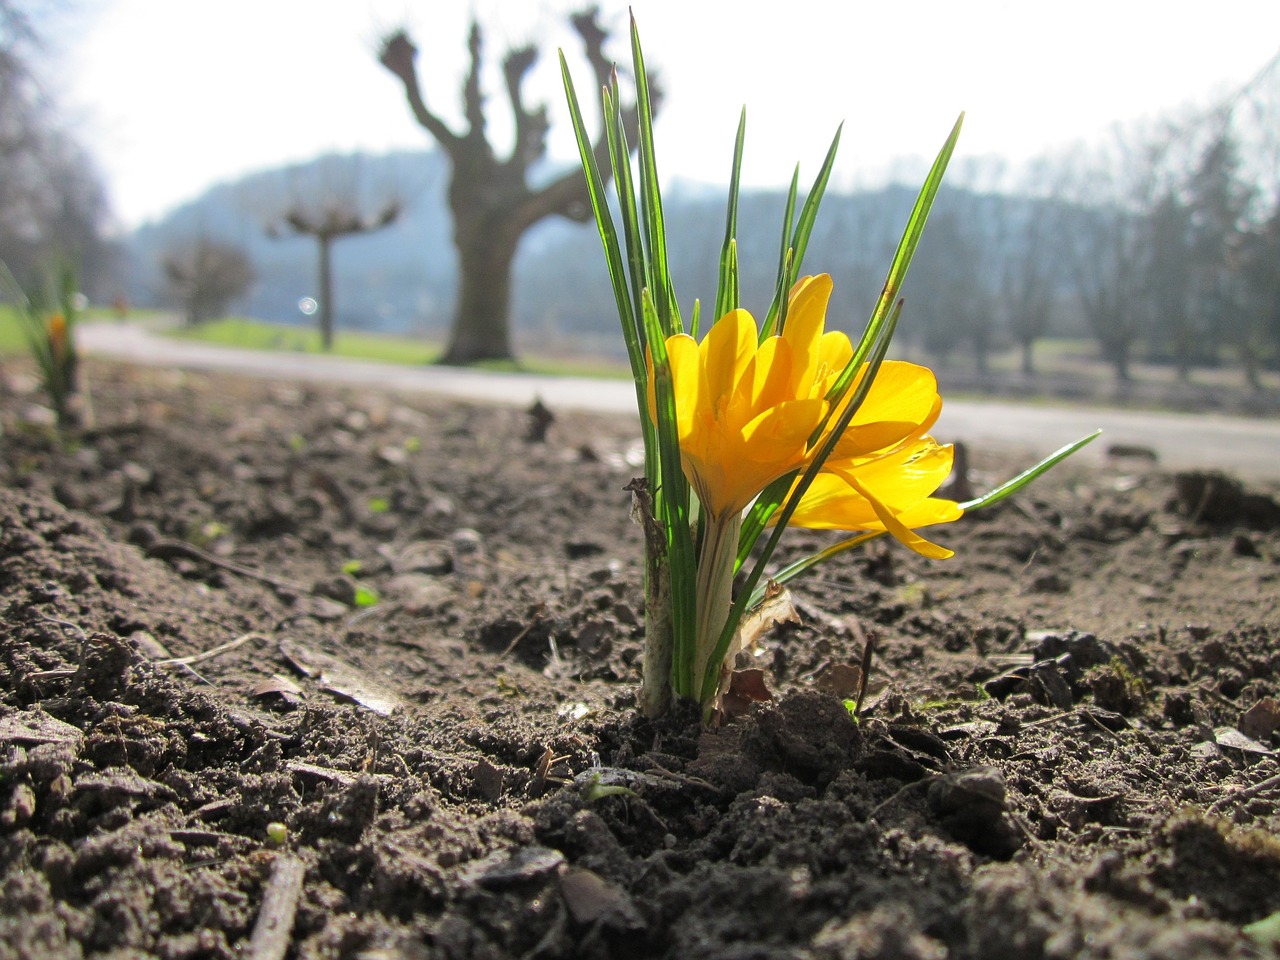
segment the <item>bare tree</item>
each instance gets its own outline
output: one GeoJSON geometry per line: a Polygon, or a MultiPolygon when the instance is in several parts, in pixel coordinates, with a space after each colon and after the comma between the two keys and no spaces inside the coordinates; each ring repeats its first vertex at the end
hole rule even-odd
{"type": "Polygon", "coordinates": [[[1262,390],[1261,368],[1264,361],[1280,355],[1280,205],[1278,203],[1268,219],[1257,228],[1244,233],[1230,253],[1230,263],[1240,288],[1239,308],[1234,339],[1244,371],[1246,381],[1253,390],[1262,390]]]}
{"type": "Polygon", "coordinates": [[[202,236],[185,247],[164,257],[162,266],[169,291],[183,307],[188,325],[195,325],[223,315],[231,303],[248,291],[256,279],[256,273],[247,255],[237,247],[202,236]]]}
{"type": "Polygon", "coordinates": [[[1074,204],[1067,218],[1067,277],[1105,360],[1112,365],[1118,382],[1129,382],[1136,344],[1152,331],[1154,306],[1147,294],[1152,252],[1149,214],[1169,184],[1170,152],[1176,141],[1168,123],[1156,129],[1118,128],[1109,145],[1091,157],[1077,156],[1066,161],[1073,178],[1066,190],[1074,204]]]}
{"type": "Polygon", "coordinates": [[[1034,346],[1045,335],[1056,313],[1063,279],[1063,260],[1059,246],[1064,224],[1061,187],[1049,162],[1041,159],[1029,169],[1021,183],[1021,195],[1005,199],[998,225],[998,243],[1002,252],[998,260],[999,303],[1005,326],[1019,348],[1021,373],[1028,378],[1035,375],[1034,346]]]}
{"type": "Polygon", "coordinates": [[[111,267],[112,246],[104,239],[109,209],[100,179],[85,150],[58,124],[56,104],[47,96],[33,67],[47,58],[38,27],[39,10],[34,4],[0,0],[0,171],[0,258],[24,285],[36,284],[53,262],[75,261],[84,287],[91,293],[104,286],[111,267]]]}
{"type": "MultiPolygon", "coordinates": [[[[389,35],[381,47],[380,62],[401,81],[414,118],[442,147],[453,167],[447,196],[454,221],[454,241],[459,255],[460,285],[449,342],[441,362],[460,365],[488,359],[512,359],[510,333],[511,270],[520,237],[537,222],[554,214],[584,223],[592,216],[583,173],[576,168],[542,187],[532,188],[527,181],[531,167],[545,156],[549,124],[545,105],[533,109],[523,101],[522,80],[538,58],[536,47],[527,46],[509,52],[502,63],[507,93],[515,121],[515,143],[509,155],[500,158],[486,135],[486,118],[480,82],[482,34],[479,24],[473,20],[469,38],[470,67],[463,91],[465,129],[456,131],[427,106],[416,71],[417,48],[403,30],[389,35]]],[[[594,8],[569,18],[583,43],[598,89],[609,82],[613,67],[603,50],[608,33],[598,25],[598,10],[594,8]]],[[[608,175],[608,149],[603,120],[593,149],[601,172],[608,175]]],[[[636,120],[634,108],[628,111],[627,130],[630,141],[635,142],[636,120]]]]}
{"type": "Polygon", "coordinates": [[[403,212],[404,202],[394,193],[376,205],[363,202],[356,177],[342,177],[338,182],[324,176],[325,170],[322,164],[320,178],[324,183],[295,185],[296,196],[277,221],[268,224],[267,231],[270,236],[300,235],[315,238],[318,250],[318,326],[323,350],[328,351],[332,348],[335,327],[335,302],[332,263],[332,246],[339,239],[376,232],[393,224],[403,212]]]}
{"type": "Polygon", "coordinates": [[[974,213],[978,198],[968,191],[952,189],[935,206],[904,292],[908,321],[922,329],[922,344],[940,366],[946,365],[967,341],[972,352],[976,370],[985,373],[992,345],[992,297],[986,286],[986,263],[991,257],[989,238],[981,235],[974,213]]]}

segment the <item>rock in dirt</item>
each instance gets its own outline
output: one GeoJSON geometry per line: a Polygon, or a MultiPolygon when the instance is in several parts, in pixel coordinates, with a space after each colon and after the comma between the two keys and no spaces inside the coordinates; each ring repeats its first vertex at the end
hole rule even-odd
{"type": "Polygon", "coordinates": [[[1222,473],[1209,471],[1180,472],[1174,476],[1177,511],[1191,521],[1213,524],[1242,524],[1259,530],[1273,530],[1280,526],[1280,503],[1270,496],[1249,491],[1237,480],[1222,473]]]}

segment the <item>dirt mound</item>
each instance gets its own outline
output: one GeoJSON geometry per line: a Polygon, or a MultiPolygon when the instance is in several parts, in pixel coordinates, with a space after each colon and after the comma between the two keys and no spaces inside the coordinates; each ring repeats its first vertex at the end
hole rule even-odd
{"type": "MultiPolygon", "coordinates": [[[[650,723],[632,711],[642,632],[640,538],[627,513],[637,436],[630,421],[557,414],[539,443],[524,412],[352,391],[93,366],[96,428],[61,444],[26,418],[31,398],[1,391],[0,621],[0,954],[22,957],[814,957],[831,958],[1244,957],[1265,954],[1242,929],[1280,911],[1280,692],[1277,620],[1280,532],[1241,504],[1276,502],[1225,477],[1198,485],[1145,464],[1087,472],[1071,464],[1012,502],[936,533],[958,556],[936,565],[882,545],[827,566],[795,592],[803,624],[780,627],[754,657],[774,697],[714,732],[687,713],[650,723]],[[855,722],[838,679],[873,640],[876,652],[868,699],[855,722]]],[[[1022,464],[970,451],[978,489],[1000,481],[1022,464]]],[[[797,531],[793,550],[826,542],[797,531]]]]}

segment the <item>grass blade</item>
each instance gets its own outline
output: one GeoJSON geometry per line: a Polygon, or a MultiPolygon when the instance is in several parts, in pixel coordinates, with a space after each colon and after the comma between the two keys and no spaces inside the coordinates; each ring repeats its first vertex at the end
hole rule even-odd
{"type": "Polygon", "coordinates": [[[663,336],[669,336],[682,330],[671,280],[668,260],[664,218],[653,133],[653,116],[651,94],[636,22],[633,14],[631,21],[631,41],[637,92],[637,106],[639,121],[639,140],[640,196],[649,268],[649,287],[663,336]]]}
{"type": "Polygon", "coordinates": [[[1093,441],[1103,432],[1099,429],[1059,449],[1030,468],[985,494],[959,505],[967,512],[995,504],[1017,492],[1052,467],[1093,441]]]}
{"type": "Polygon", "coordinates": [[[789,187],[784,211],[774,297],[759,334],[760,342],[775,333],[779,323],[780,314],[784,314],[790,288],[785,282],[790,270],[790,262],[793,256],[791,242],[798,189],[799,165],[794,170],[789,187]]]}
{"type": "MultiPolygon", "coordinates": [[[[741,171],[745,139],[746,111],[744,107],[741,113],[736,135],[727,205],[725,234],[721,252],[719,280],[717,290],[716,309],[712,321],[723,316],[740,305],[739,279],[736,249],[737,224],[741,171]]],[[[697,337],[697,324],[692,325],[692,335],[697,337]]]]}

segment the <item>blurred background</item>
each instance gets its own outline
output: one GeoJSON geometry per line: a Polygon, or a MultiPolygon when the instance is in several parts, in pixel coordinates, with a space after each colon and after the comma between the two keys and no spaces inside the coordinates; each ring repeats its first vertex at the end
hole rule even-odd
{"type": "MultiPolygon", "coordinates": [[[[684,311],[713,297],[734,131],[744,104],[748,117],[739,239],[744,304],[763,315],[771,296],[786,189],[797,163],[803,196],[841,123],[842,144],[805,267],[836,277],[831,323],[856,333],[869,314],[921,179],[961,110],[965,132],[908,282],[898,351],[946,369],[952,389],[1087,394],[1098,383],[1156,390],[1167,405],[1222,405],[1271,411],[1280,379],[1280,3],[1245,0],[1153,3],[926,2],[902,5],[796,0],[766,17],[744,14],[742,4],[632,0],[648,63],[662,92],[656,125],[677,291],[684,311]]],[[[627,5],[604,2],[586,19],[583,4],[477,1],[469,5],[313,0],[0,0],[0,257],[24,280],[57,256],[74,256],[89,300],[118,310],[166,309],[196,328],[231,315],[304,328],[383,332],[440,344],[454,362],[536,354],[625,357],[596,230],[559,188],[577,164],[555,53],[563,49],[594,131],[598,63],[618,61],[624,98],[632,97],[627,5]],[[505,257],[510,283],[499,342],[469,347],[457,328],[504,298],[490,295],[505,257]],[[511,250],[489,249],[500,234],[511,250]]]]}

